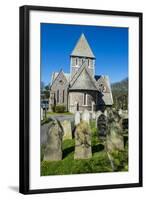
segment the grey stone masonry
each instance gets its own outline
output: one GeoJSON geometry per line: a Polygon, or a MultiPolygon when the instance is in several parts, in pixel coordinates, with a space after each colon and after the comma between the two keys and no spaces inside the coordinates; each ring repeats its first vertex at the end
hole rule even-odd
{"type": "Polygon", "coordinates": [[[115,112],[111,111],[108,114],[108,131],[106,141],[106,146],[107,150],[111,152],[115,150],[124,150],[124,139],[122,133],[122,128],[121,119],[119,115],[120,114],[118,114],[114,111],[115,112]]]}
{"type": "Polygon", "coordinates": [[[71,126],[71,122],[69,120],[65,120],[61,122],[62,127],[64,132],[63,139],[64,140],[68,139],[72,139],[72,133],[71,126]]]}
{"type": "Polygon", "coordinates": [[[75,132],[75,146],[74,159],[88,159],[92,157],[91,142],[91,131],[90,127],[88,123],[84,121],[81,122],[81,123],[77,125],[75,132]]]}
{"type": "Polygon", "coordinates": [[[62,158],[62,144],[63,130],[60,124],[57,120],[51,120],[49,123],[47,130],[47,139],[45,151],[44,156],[44,160],[50,161],[61,160],[62,158]]]}
{"type": "Polygon", "coordinates": [[[81,115],[80,117],[80,112],[78,111],[76,112],[75,113],[75,126],[76,126],[80,123],[81,119],[80,120],[81,115]]]}
{"type": "Polygon", "coordinates": [[[84,121],[89,124],[90,120],[90,114],[88,110],[84,110],[84,112],[82,114],[82,121],[84,121]]]}

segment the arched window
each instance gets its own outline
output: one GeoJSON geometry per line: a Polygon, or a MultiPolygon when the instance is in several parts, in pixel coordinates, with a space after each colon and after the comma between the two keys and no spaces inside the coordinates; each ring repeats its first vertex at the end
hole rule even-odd
{"type": "Polygon", "coordinates": [[[85,92],[83,95],[83,105],[87,105],[87,94],[85,92]]]}
{"type": "Polygon", "coordinates": [[[78,65],[78,58],[76,58],[76,65],[78,65]]]}
{"type": "Polygon", "coordinates": [[[82,65],[84,63],[84,59],[82,59],[82,65]]]}

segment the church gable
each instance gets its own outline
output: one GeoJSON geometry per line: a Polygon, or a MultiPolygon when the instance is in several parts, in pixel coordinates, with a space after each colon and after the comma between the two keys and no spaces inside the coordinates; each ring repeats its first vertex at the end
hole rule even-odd
{"type": "Polygon", "coordinates": [[[86,67],[83,67],[81,71],[79,72],[81,73],[76,74],[76,76],[74,82],[71,82],[70,89],[73,90],[79,89],[82,90],[97,90],[95,83],[91,76],[87,70],[86,67]]]}
{"type": "Polygon", "coordinates": [[[109,80],[107,76],[99,76],[97,82],[97,84],[96,84],[99,91],[103,93],[107,93],[111,92],[109,80]]]}
{"type": "Polygon", "coordinates": [[[53,90],[55,90],[59,88],[63,88],[67,86],[68,85],[68,81],[63,71],[60,71],[52,83],[51,88],[53,90]]]}
{"type": "Polygon", "coordinates": [[[108,76],[97,76],[99,77],[95,77],[97,81],[97,86],[99,93],[100,91],[98,98],[98,104],[101,105],[112,105],[113,103],[112,90],[111,92],[110,82],[108,76]]]}

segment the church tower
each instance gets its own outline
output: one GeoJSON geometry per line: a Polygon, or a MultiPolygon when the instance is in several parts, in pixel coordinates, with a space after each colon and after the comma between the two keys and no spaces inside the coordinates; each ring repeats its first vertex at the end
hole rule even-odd
{"type": "Polygon", "coordinates": [[[70,56],[70,61],[71,77],[75,76],[74,75],[82,65],[85,61],[86,63],[86,64],[90,72],[91,76],[93,76],[94,78],[95,72],[95,57],[88,43],[87,39],[86,39],[84,34],[82,33],[72,52],[70,56]]]}

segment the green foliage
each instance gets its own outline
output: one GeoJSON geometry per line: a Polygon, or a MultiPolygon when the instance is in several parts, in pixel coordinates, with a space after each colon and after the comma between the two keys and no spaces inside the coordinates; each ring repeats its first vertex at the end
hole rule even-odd
{"type": "Polygon", "coordinates": [[[51,106],[53,112],[55,112],[55,107],[57,106],[53,105],[52,104],[52,108],[51,106]]]}
{"type": "Polygon", "coordinates": [[[113,100],[114,104],[113,106],[117,109],[124,109],[124,110],[128,109],[128,78],[125,79],[120,82],[112,84],[111,89],[112,87],[113,100]]]}
{"type": "MultiPolygon", "coordinates": [[[[75,143],[74,139],[68,139],[63,141],[63,159],[59,161],[42,161],[41,164],[41,176],[54,175],[77,174],[90,173],[111,172],[113,171],[109,158],[106,151],[105,150],[105,142],[98,137],[98,131],[95,125],[96,125],[96,123],[94,119],[92,122],[91,120],[90,126],[92,134],[92,142],[91,140],[92,146],[92,158],[88,159],[82,159],[74,160],[74,153],[75,143]]],[[[114,171],[127,171],[128,169],[128,142],[126,138],[125,149],[124,151],[116,151],[111,154],[113,161],[115,169],[114,171]]],[[[43,159],[44,146],[42,146],[41,149],[41,156],[43,159]]]]}
{"type": "Polygon", "coordinates": [[[56,113],[64,113],[66,109],[65,105],[61,104],[57,104],[59,105],[53,105],[52,108],[53,112],[56,113]]]}
{"type": "MultiPolygon", "coordinates": [[[[53,116],[57,116],[61,114],[60,113],[52,112],[47,112],[47,117],[53,116]]],[[[67,112],[63,112],[65,113],[61,113],[66,116],[71,115],[73,115],[73,113],[67,112]]]]}
{"type": "Polygon", "coordinates": [[[41,82],[41,98],[44,99],[49,99],[50,95],[50,90],[49,85],[44,86],[44,84],[45,83],[41,82]]]}
{"type": "Polygon", "coordinates": [[[114,172],[115,171],[127,171],[128,169],[128,151],[126,150],[124,151],[114,151],[112,154],[113,159],[115,168],[114,172]]]}
{"type": "Polygon", "coordinates": [[[55,106],[55,112],[58,113],[64,113],[66,109],[65,105],[61,104],[59,104],[55,106]]]}
{"type": "Polygon", "coordinates": [[[100,172],[105,172],[109,171],[110,172],[112,171],[108,158],[106,154],[107,153],[102,150],[99,150],[99,152],[93,153],[93,157],[91,159],[87,159],[81,160],[82,159],[74,160],[74,140],[65,140],[63,143],[63,160],[59,161],[42,161],[41,164],[41,174],[42,176],[53,175],[73,174],[93,173],[100,172]]]}

